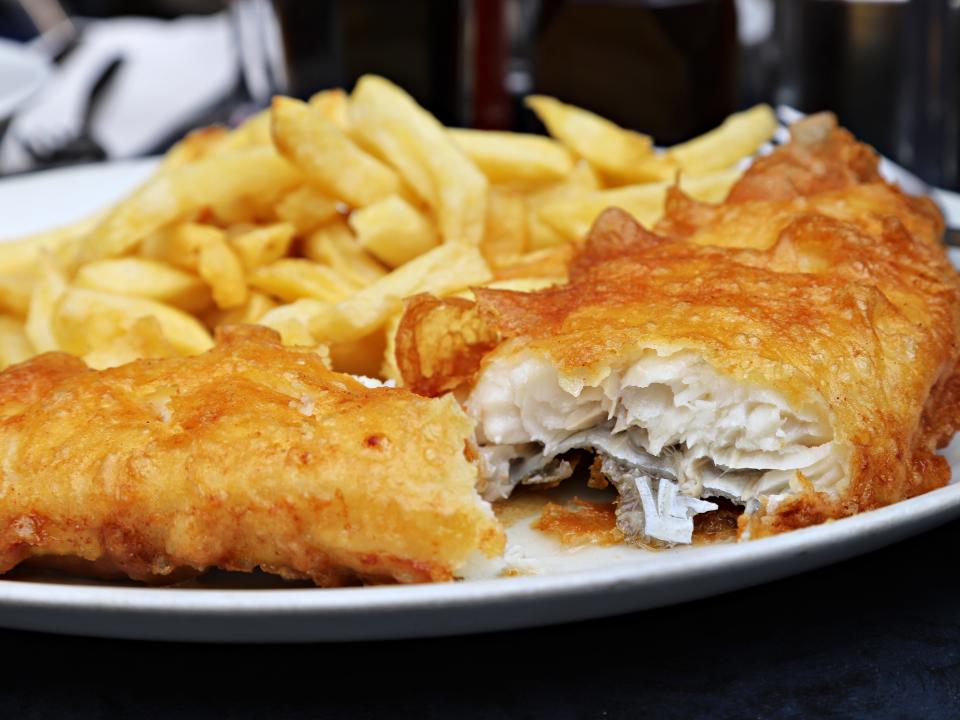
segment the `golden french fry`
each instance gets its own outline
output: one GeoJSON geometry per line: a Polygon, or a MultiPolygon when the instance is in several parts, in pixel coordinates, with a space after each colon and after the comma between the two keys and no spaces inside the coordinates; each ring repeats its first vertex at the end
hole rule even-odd
{"type": "Polygon", "coordinates": [[[205,327],[192,316],[170,306],[151,300],[76,288],[66,288],[58,298],[50,315],[51,327],[57,346],[78,355],[85,355],[138,327],[143,339],[148,339],[155,349],[167,341],[178,354],[197,354],[212,348],[213,342],[205,327]],[[153,318],[165,340],[161,341],[150,320],[136,326],[137,321],[145,318],[153,318]]]}
{"type": "Polygon", "coordinates": [[[154,316],[145,316],[136,319],[131,324],[119,326],[117,334],[106,338],[98,338],[95,345],[82,356],[88,366],[95,369],[103,369],[120,366],[141,358],[159,358],[177,356],[176,350],[163,333],[159,323],[154,316]]]}
{"type": "Polygon", "coordinates": [[[441,124],[401,89],[383,78],[367,75],[359,80],[350,99],[349,110],[353,132],[378,151],[400,174],[418,196],[432,208],[436,216],[441,236],[445,242],[456,241],[478,245],[482,237],[485,214],[487,180],[477,167],[455,144],[441,124]]]}
{"type": "Polygon", "coordinates": [[[23,323],[16,319],[8,316],[0,316],[0,370],[17,363],[23,362],[34,354],[34,349],[27,336],[23,323]]]}
{"type": "Polygon", "coordinates": [[[401,183],[397,173],[360,148],[340,129],[307,104],[293,99],[276,97],[272,105],[272,132],[275,145],[288,160],[301,170],[310,183],[322,191],[354,207],[361,207],[371,204],[400,191],[401,183]]]}
{"type": "Polygon", "coordinates": [[[92,367],[108,367],[137,358],[199,352],[211,345],[208,331],[191,313],[198,314],[210,329],[229,323],[260,322],[281,332],[284,342],[316,348],[338,370],[397,378],[393,344],[403,298],[419,292],[470,295],[469,287],[484,284],[523,292],[563,281],[575,244],[602,210],[611,205],[623,207],[649,226],[661,215],[665,191],[681,174],[680,187],[699,200],[720,200],[740,174],[730,167],[765,143],[776,125],[769,107],[761,106],[731,117],[717,130],[666,151],[654,152],[650,139],[588,112],[550,98],[533,96],[528,102],[555,138],[444,128],[404,91],[380,77],[363,77],[349,98],[342,90],[321,91],[306,103],[282,98],[232,131],[210,127],[190,134],[168,152],[154,177],[105,214],[0,246],[0,344],[0,367],[36,351],[63,349],[80,354],[92,367]],[[12,316],[26,316],[24,328],[12,316]]]}
{"type": "MultiPolygon", "coordinates": [[[[540,218],[559,232],[568,240],[575,240],[584,237],[600,213],[609,207],[619,207],[631,214],[643,225],[651,228],[662,215],[666,191],[674,183],[652,183],[599,191],[580,197],[543,206],[539,212],[540,218]]],[[[696,199],[707,202],[720,202],[743,172],[735,168],[709,175],[697,176],[681,176],[679,183],[680,188],[696,199]]]]}
{"type": "Polygon", "coordinates": [[[297,234],[307,234],[322,225],[332,221],[339,217],[338,202],[309,186],[303,186],[290,192],[280,200],[275,209],[277,218],[294,226],[297,234]]]}
{"type": "MultiPolygon", "coordinates": [[[[487,288],[509,290],[517,292],[531,292],[557,285],[566,284],[567,280],[566,276],[556,276],[552,277],[519,277],[488,282],[481,286],[487,288]]],[[[474,295],[472,287],[453,294],[458,297],[473,299],[474,295]]]]}
{"type": "Polygon", "coordinates": [[[397,195],[393,195],[369,206],[352,212],[349,218],[349,225],[356,235],[359,245],[387,266],[395,269],[439,244],[439,238],[433,225],[425,215],[397,195]]]}
{"type": "Polygon", "coordinates": [[[271,141],[270,114],[268,110],[262,110],[247,118],[237,127],[223,136],[213,149],[218,152],[225,153],[246,148],[269,145],[271,141]]]}
{"type": "Polygon", "coordinates": [[[501,260],[523,253],[527,246],[527,199],[524,194],[515,190],[496,187],[492,187],[489,192],[484,236],[480,246],[482,254],[489,264],[495,268],[501,260]]]}
{"type": "Polygon", "coordinates": [[[13,316],[21,320],[25,318],[28,312],[35,282],[34,273],[28,274],[0,275],[0,311],[13,316]]]}
{"type": "Polygon", "coordinates": [[[403,385],[403,378],[396,359],[396,338],[399,327],[404,314],[403,307],[389,316],[384,325],[385,346],[379,371],[379,375],[387,380],[392,380],[399,385],[403,385]]]}
{"type": "Polygon", "coordinates": [[[329,267],[315,263],[307,259],[287,258],[257,269],[250,274],[248,280],[251,285],[269,294],[289,302],[305,298],[310,298],[335,303],[351,295],[357,288],[329,267]]]}
{"type": "Polygon", "coordinates": [[[201,211],[188,215],[187,219],[196,219],[222,227],[227,227],[240,224],[269,224],[277,221],[277,205],[286,192],[286,188],[279,188],[255,198],[239,196],[218,201],[209,207],[209,212],[201,211]]]}
{"type": "Polygon", "coordinates": [[[253,147],[222,154],[215,154],[166,172],[160,172],[125,200],[120,203],[95,227],[84,237],[80,248],[79,261],[84,262],[122,255],[132,249],[146,237],[167,225],[197,211],[225,202],[256,202],[261,198],[286,191],[301,182],[300,173],[270,147],[253,147]]]}
{"type": "Polygon", "coordinates": [[[44,252],[40,254],[37,279],[32,291],[25,327],[26,334],[36,352],[41,353],[60,349],[51,322],[55,306],[68,287],[66,276],[55,259],[51,254],[44,252]]]}
{"type": "Polygon", "coordinates": [[[444,294],[489,281],[492,276],[478,248],[460,243],[448,243],[437,247],[404,265],[333,306],[322,307],[308,306],[309,328],[318,341],[333,343],[354,341],[371,334],[383,325],[392,313],[400,308],[403,298],[421,292],[444,294]]]}
{"type": "Polygon", "coordinates": [[[529,252],[507,259],[495,268],[495,277],[498,282],[519,278],[550,278],[567,277],[576,246],[574,243],[563,243],[555,246],[529,252]]]}
{"type": "Polygon", "coordinates": [[[290,223],[283,222],[260,226],[236,226],[228,230],[227,236],[230,246],[242,262],[244,268],[248,271],[275,261],[287,255],[296,231],[295,227],[290,223]]]}
{"type": "Polygon", "coordinates": [[[322,301],[310,299],[303,299],[273,308],[261,317],[257,323],[275,330],[281,335],[281,340],[285,345],[308,346],[315,345],[314,337],[309,327],[312,318],[327,311],[331,308],[330,304],[322,301]]]}
{"type": "Polygon", "coordinates": [[[347,94],[341,88],[336,88],[318,92],[311,97],[308,102],[311,108],[319,112],[326,120],[345,132],[349,129],[348,104],[347,94]]]}
{"type": "Polygon", "coordinates": [[[31,275],[37,270],[39,256],[44,252],[51,254],[61,265],[66,266],[71,264],[80,242],[105,216],[105,212],[100,212],[67,225],[5,241],[0,242],[0,274],[27,276],[31,275]]]}
{"type": "Polygon", "coordinates": [[[770,140],[778,126],[775,115],[769,106],[762,104],[742,112],[731,115],[717,128],[689,141],[672,147],[667,154],[673,160],[688,174],[704,174],[728,168],[757,151],[764,143],[770,140]]]}
{"type": "Polygon", "coordinates": [[[527,250],[534,251],[549,248],[567,242],[568,238],[553,226],[542,218],[540,210],[545,207],[570,201],[574,202],[595,192],[601,188],[599,179],[589,164],[581,160],[567,179],[562,182],[546,187],[527,196],[526,243],[527,250]]]}
{"type": "Polygon", "coordinates": [[[221,237],[214,241],[204,244],[200,249],[197,262],[197,271],[200,276],[210,287],[214,301],[220,309],[229,309],[243,305],[247,298],[247,289],[243,266],[240,260],[221,237]]]}
{"type": "Polygon", "coordinates": [[[362,287],[386,275],[387,269],[361,248],[346,221],[340,217],[333,221],[320,227],[304,239],[301,248],[304,256],[316,262],[328,265],[341,276],[357,286],[362,287]]]}
{"type": "Polygon", "coordinates": [[[146,258],[129,257],[97,261],[81,266],[74,277],[74,285],[78,287],[121,295],[145,298],[172,305],[188,312],[199,312],[210,306],[212,299],[210,290],[199,278],[167,263],[146,258]]]}
{"type": "Polygon", "coordinates": [[[277,307],[277,303],[264,293],[254,290],[248,292],[247,301],[241,306],[225,310],[213,307],[203,315],[203,320],[208,327],[214,329],[222,325],[257,323],[267,312],[277,307]]]}
{"type": "Polygon", "coordinates": [[[622,128],[614,123],[593,113],[546,96],[535,95],[526,98],[525,103],[535,112],[550,134],[577,155],[585,159],[604,173],[617,177],[631,177],[631,172],[653,154],[653,145],[651,137],[622,128]]]}
{"type": "Polygon", "coordinates": [[[161,162],[161,171],[169,171],[197,160],[221,148],[224,141],[230,133],[226,128],[219,126],[211,126],[193,130],[167,151],[161,162]]]}
{"type": "Polygon", "coordinates": [[[142,256],[171,264],[193,271],[198,267],[200,251],[204,246],[224,241],[225,235],[224,230],[208,225],[188,222],[169,227],[154,233],[144,240],[140,249],[142,256]]]}
{"type": "Polygon", "coordinates": [[[527,185],[535,185],[559,181],[572,171],[574,162],[570,152],[559,142],[539,135],[449,128],[448,132],[460,149],[470,158],[492,183],[527,185]]]}

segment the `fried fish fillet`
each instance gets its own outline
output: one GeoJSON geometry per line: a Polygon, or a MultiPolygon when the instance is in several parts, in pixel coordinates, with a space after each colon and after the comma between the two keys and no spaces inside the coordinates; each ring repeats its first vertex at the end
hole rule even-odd
{"type": "Polygon", "coordinates": [[[492,510],[475,492],[476,467],[463,453],[474,426],[453,400],[420,398],[404,390],[365,387],[351,377],[327,370],[316,353],[281,347],[277,334],[263,328],[240,326],[221,331],[214,349],[198,357],[140,361],[98,373],[69,355],[47,353],[0,374],[0,572],[35,557],[76,558],[113,566],[132,578],[157,581],[213,567],[242,571],[263,570],[329,587],[359,580],[414,582],[452,579],[473,553],[498,554],[504,540],[492,510]]]}
{"type": "Polygon", "coordinates": [[[619,491],[618,526],[632,540],[689,543],[694,515],[716,510],[716,497],[741,505],[740,538],[757,537],[873,509],[945,484],[951,471],[936,451],[960,426],[957,364],[960,353],[960,281],[941,244],[942,218],[929,200],[908,197],[878,176],[876,155],[823,115],[796,126],[792,142],[754,165],[721,205],[699,204],[675,189],[655,235],[621,211],[609,209],[598,221],[572,266],[569,285],[528,293],[477,289],[475,304],[420,297],[410,301],[397,338],[397,359],[407,386],[429,395],[455,389],[477,422],[483,493],[488,499],[507,497],[519,483],[558,483],[572,474],[577,454],[592,453],[601,472],[619,491]],[[457,327],[458,343],[440,332],[444,324],[457,327]]]}

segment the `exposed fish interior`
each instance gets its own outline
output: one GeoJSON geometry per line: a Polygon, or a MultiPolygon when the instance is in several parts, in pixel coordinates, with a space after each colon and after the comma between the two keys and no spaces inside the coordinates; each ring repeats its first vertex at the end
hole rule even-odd
{"type": "Polygon", "coordinates": [[[670,544],[690,543],[695,515],[717,509],[711,498],[725,498],[750,510],[763,501],[770,508],[802,485],[798,472],[819,491],[840,493],[847,478],[845,453],[835,443],[825,407],[816,403],[797,408],[773,390],[742,383],[719,373],[695,353],[688,351],[665,353],[649,349],[594,384],[560,376],[548,359],[530,352],[515,352],[495,358],[484,367],[465,405],[476,421],[481,463],[481,492],[487,500],[506,499],[519,484],[556,483],[572,475],[571,450],[587,450],[601,459],[601,472],[619,491],[618,525],[629,539],[651,539],[670,544]]]}

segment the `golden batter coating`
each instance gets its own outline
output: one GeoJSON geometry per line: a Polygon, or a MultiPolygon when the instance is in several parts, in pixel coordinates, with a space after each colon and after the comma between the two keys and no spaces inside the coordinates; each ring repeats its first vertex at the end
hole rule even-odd
{"type": "Polygon", "coordinates": [[[478,288],[476,306],[461,311],[484,321],[458,350],[431,340],[434,300],[415,298],[401,326],[396,351],[406,384],[418,391],[473,385],[477,376],[512,359],[543,358],[557,371],[564,387],[597,386],[613,369],[627,367],[645,351],[693,353],[721,375],[745,386],[777,392],[795,408],[825,408],[836,455],[844,460],[845,479],[837,492],[821,492],[798,471],[789,495],[768,508],[762,496],[758,508],[741,517],[741,532],[754,537],[817,523],[885,505],[946,484],[951,473],[945,460],[934,453],[960,427],[960,280],[940,243],[943,221],[930,201],[910,197],[879,179],[876,155],[822,115],[796,128],[794,141],[754,166],[720,206],[697,203],[675,189],[655,235],[620,210],[607,210],[571,266],[570,284],[527,294],[478,288]],[[456,374],[444,378],[423,369],[456,369],[456,374]]]}
{"type": "Polygon", "coordinates": [[[476,470],[463,453],[474,426],[452,399],[431,400],[397,389],[365,387],[350,377],[327,370],[316,353],[282,347],[276,334],[264,328],[238,326],[219,333],[216,348],[198,357],[141,361],[101,372],[88,370],[81,361],[61,354],[47,354],[0,373],[0,570],[5,572],[30,557],[71,557],[111,564],[132,578],[155,581],[213,567],[244,571],[258,568],[290,578],[307,578],[325,587],[359,580],[413,582],[451,579],[472,552],[502,552],[503,536],[490,508],[475,492],[476,470]]]}

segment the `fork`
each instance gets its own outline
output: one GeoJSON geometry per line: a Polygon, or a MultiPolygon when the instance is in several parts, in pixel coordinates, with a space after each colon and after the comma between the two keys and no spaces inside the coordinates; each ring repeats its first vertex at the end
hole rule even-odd
{"type": "Polygon", "coordinates": [[[52,167],[73,164],[106,160],[106,152],[92,135],[92,122],[100,97],[123,62],[123,57],[116,57],[104,66],[89,91],[79,128],[71,127],[68,120],[59,126],[39,127],[28,135],[19,135],[18,140],[30,157],[36,167],[52,167]]]}

